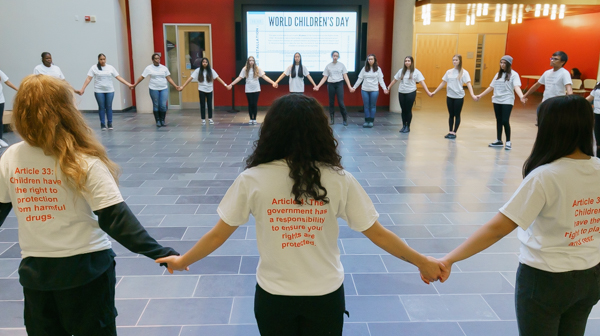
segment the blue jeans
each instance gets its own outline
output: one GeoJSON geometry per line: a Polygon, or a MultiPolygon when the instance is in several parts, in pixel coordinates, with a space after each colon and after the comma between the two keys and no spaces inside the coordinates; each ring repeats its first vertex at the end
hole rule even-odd
{"type": "Polygon", "coordinates": [[[379,92],[380,91],[367,91],[361,90],[361,93],[363,101],[364,107],[365,119],[374,119],[376,111],[376,103],[378,98],[379,92]]]}
{"type": "Polygon", "coordinates": [[[168,93],[168,89],[158,90],[149,89],[151,100],[152,98],[153,107],[153,111],[166,112],[167,110],[168,93]]]}
{"type": "Polygon", "coordinates": [[[112,104],[114,96],[114,92],[104,93],[99,93],[95,92],[94,94],[98,104],[99,110],[99,118],[102,126],[105,126],[105,114],[109,125],[112,124],[112,117],[113,115],[112,104]]]}

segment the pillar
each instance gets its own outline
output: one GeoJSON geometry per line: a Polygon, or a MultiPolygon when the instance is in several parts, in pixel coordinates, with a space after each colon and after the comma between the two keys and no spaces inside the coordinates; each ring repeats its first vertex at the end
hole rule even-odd
{"type": "MultiPolygon", "coordinates": [[[[154,52],[153,29],[151,0],[129,0],[130,23],[132,46],[132,54],[134,70],[134,80],[137,80],[142,73],[146,66],[152,63],[151,56],[154,52]]],[[[152,113],[152,102],[149,96],[148,92],[149,79],[146,79],[136,87],[136,111],[142,113],[152,113]]]]}
{"type": "MultiPolygon", "coordinates": [[[[394,9],[393,34],[392,41],[392,65],[390,81],[391,81],[396,72],[403,67],[403,63],[405,56],[412,55],[413,43],[415,2],[406,0],[405,0],[395,0],[394,9]]],[[[397,89],[397,83],[390,89],[390,111],[395,112],[399,112],[401,111],[398,100],[397,89]]]]}

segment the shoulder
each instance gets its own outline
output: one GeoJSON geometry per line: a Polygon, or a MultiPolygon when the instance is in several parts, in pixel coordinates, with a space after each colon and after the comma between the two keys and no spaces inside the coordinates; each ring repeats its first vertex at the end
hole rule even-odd
{"type": "Polygon", "coordinates": [[[98,70],[97,65],[98,64],[95,64],[91,66],[90,69],[91,72],[94,72],[98,70]]]}
{"type": "Polygon", "coordinates": [[[416,67],[413,72],[413,74],[417,74],[421,75],[422,74],[416,67]]]}
{"type": "Polygon", "coordinates": [[[1,157],[0,155],[0,162],[8,162],[9,159],[10,161],[10,157],[14,155],[18,152],[22,150],[24,148],[24,144],[26,144],[23,140],[19,142],[9,146],[5,151],[1,157]]]}

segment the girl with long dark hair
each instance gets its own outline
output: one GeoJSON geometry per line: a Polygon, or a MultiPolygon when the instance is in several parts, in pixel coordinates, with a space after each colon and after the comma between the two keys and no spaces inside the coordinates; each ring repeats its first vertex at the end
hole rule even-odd
{"type": "Polygon", "coordinates": [[[591,106],[583,97],[572,95],[550,98],[541,104],[538,131],[532,151],[523,168],[524,180],[509,201],[500,209],[499,213],[458,247],[441,259],[449,271],[452,264],[482,251],[516,229],[521,244],[515,291],[515,301],[518,329],[521,336],[553,335],[560,336],[583,336],[590,311],[600,298],[600,237],[598,207],[600,203],[600,159],[593,156],[593,112],[591,106]]]}
{"type": "Polygon", "coordinates": [[[106,63],[106,56],[102,53],[98,55],[98,63],[92,66],[88,72],[87,77],[79,93],[81,95],[85,94],[85,89],[92,79],[94,79],[94,95],[99,107],[99,115],[101,126],[101,130],[113,129],[112,120],[113,113],[112,106],[115,91],[112,80],[113,76],[117,80],[130,88],[134,86],[122,78],[114,67],[106,63]]]}
{"type": "Polygon", "coordinates": [[[3,133],[3,126],[2,121],[5,103],[5,98],[3,93],[3,89],[1,84],[4,83],[9,87],[15,90],[16,92],[19,89],[10,82],[8,77],[5,73],[0,70],[0,148],[10,146],[2,139],[3,133]]]}
{"type": "Polygon", "coordinates": [[[496,120],[497,140],[489,144],[489,147],[501,147],[505,144],[502,141],[502,129],[504,128],[506,139],[505,150],[509,150],[512,148],[511,141],[511,130],[509,122],[511,112],[514,105],[515,97],[515,91],[520,98],[524,97],[520,87],[521,83],[518,73],[512,69],[513,57],[506,55],[501,58],[499,71],[494,78],[488,88],[476,96],[477,100],[484,96],[493,90],[494,92],[492,99],[496,120]]]}
{"type": "Polygon", "coordinates": [[[416,83],[420,83],[429,97],[433,96],[432,95],[425,83],[425,78],[419,70],[415,68],[413,56],[407,56],[404,60],[403,68],[398,71],[391,82],[388,86],[388,92],[394,84],[399,81],[398,91],[399,105],[400,103],[403,125],[402,129],[398,132],[405,133],[410,132],[410,126],[412,119],[412,108],[416,99],[417,89],[416,83]]]}
{"type": "Polygon", "coordinates": [[[316,85],[309,72],[306,66],[303,65],[301,55],[298,51],[294,55],[294,61],[280,76],[274,83],[277,84],[286,76],[290,76],[289,83],[289,89],[290,93],[304,93],[304,78],[307,78],[313,86],[313,89],[316,85]]]}
{"type": "Polygon", "coordinates": [[[254,308],[255,315],[261,335],[341,335],[345,305],[343,281],[344,273],[337,241],[339,233],[337,218],[343,218],[351,228],[362,233],[376,244],[391,254],[418,267],[427,281],[436,280],[448,271],[440,264],[416,252],[377,221],[378,214],[365,191],[351,174],[343,169],[334,136],[322,107],[316,99],[302,95],[290,94],[275,100],[267,113],[253,152],[246,162],[246,168],[229,189],[217,209],[220,219],[214,228],[201,238],[193,248],[181,257],[167,257],[156,261],[168,263],[169,270],[181,270],[212,253],[240,226],[248,221],[251,213],[256,219],[257,242],[260,258],[256,274],[257,280],[254,308]]]}
{"type": "Polygon", "coordinates": [[[177,253],[172,249],[161,246],[146,231],[124,201],[118,187],[119,167],[109,159],[103,146],[95,137],[75,105],[71,88],[66,82],[46,75],[30,75],[24,79],[15,97],[12,123],[23,141],[9,147],[0,158],[0,226],[13,208],[18,224],[18,235],[22,258],[18,271],[24,295],[24,319],[27,335],[34,336],[56,335],[116,335],[115,284],[115,256],[109,236],[131,251],[155,259],[177,253]]]}
{"type": "Polygon", "coordinates": [[[462,85],[467,85],[469,91],[473,99],[477,100],[473,92],[470,76],[467,70],[463,69],[461,55],[454,55],[452,60],[454,67],[446,72],[442,79],[442,83],[435,89],[432,95],[434,95],[447,84],[447,106],[449,114],[449,133],[444,137],[450,139],[455,139],[457,131],[461,122],[461,113],[464,102],[465,93],[462,85]]]}
{"type": "Polygon", "coordinates": [[[590,94],[586,99],[591,103],[593,103],[594,109],[595,124],[594,131],[595,138],[596,144],[596,156],[600,158],[600,82],[598,82],[590,94]]]}
{"type": "Polygon", "coordinates": [[[246,79],[245,90],[247,98],[249,115],[250,119],[249,124],[257,124],[256,120],[258,108],[258,101],[261,89],[260,86],[259,78],[262,78],[269,83],[276,89],[278,85],[274,82],[265,74],[263,70],[259,68],[253,56],[249,56],[244,67],[237,78],[227,86],[229,90],[240,81],[245,78],[246,79]]]}
{"type": "Polygon", "coordinates": [[[227,88],[227,85],[219,76],[216,71],[212,68],[208,59],[206,58],[202,58],[200,67],[196,68],[188,79],[178,90],[182,91],[191,80],[196,80],[198,83],[199,98],[202,124],[206,124],[205,116],[206,118],[206,106],[208,106],[208,112],[209,124],[214,124],[212,118],[213,112],[213,108],[212,104],[214,85],[213,86],[214,80],[218,80],[223,85],[227,88]]]}
{"type": "Polygon", "coordinates": [[[323,77],[320,82],[313,90],[318,91],[323,84],[327,81],[327,86],[329,97],[329,104],[330,124],[334,125],[335,99],[337,95],[338,104],[343,118],[343,125],[347,127],[347,111],[344,102],[344,90],[343,83],[346,82],[349,91],[353,91],[350,81],[347,74],[348,72],[344,64],[338,61],[340,55],[338,51],[332,51],[331,56],[333,61],[326,66],[323,72],[323,77]]]}
{"type": "Polygon", "coordinates": [[[350,92],[354,92],[362,82],[361,93],[364,105],[365,121],[362,127],[369,128],[373,127],[376,110],[376,104],[379,93],[379,85],[383,88],[385,94],[389,94],[389,90],[387,88],[383,79],[384,76],[381,69],[378,64],[376,56],[373,54],[368,54],[365,66],[358,75],[358,78],[350,92]]]}
{"type": "Polygon", "coordinates": [[[153,112],[157,127],[163,127],[167,126],[165,120],[167,112],[168,93],[168,85],[171,84],[174,88],[179,89],[171,77],[168,68],[160,63],[161,59],[161,55],[156,53],[152,55],[152,60],[153,64],[147,66],[141,75],[137,80],[135,84],[132,85],[131,89],[133,89],[143,80],[150,75],[149,91],[153,106],[153,112]]]}

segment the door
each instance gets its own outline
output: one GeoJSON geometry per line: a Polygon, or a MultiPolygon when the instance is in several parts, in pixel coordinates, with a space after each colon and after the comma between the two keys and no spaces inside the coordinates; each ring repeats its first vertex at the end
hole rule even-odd
{"type": "Polygon", "coordinates": [[[500,58],[505,55],[506,34],[486,34],[484,38],[483,57],[482,77],[481,86],[484,87],[488,87],[500,67],[500,58]]]}
{"type": "MultiPolygon", "coordinates": [[[[178,47],[180,76],[182,85],[189,78],[194,70],[201,66],[201,61],[203,57],[207,58],[212,66],[211,40],[210,26],[190,25],[177,25],[178,35],[178,47]]],[[[182,108],[198,108],[199,99],[197,82],[190,82],[181,93],[182,108]]]]}
{"type": "Polygon", "coordinates": [[[440,82],[446,70],[452,68],[452,56],[457,53],[458,36],[453,34],[447,35],[440,35],[418,34],[417,38],[415,58],[415,67],[420,70],[428,83],[435,85],[440,82]]]}

